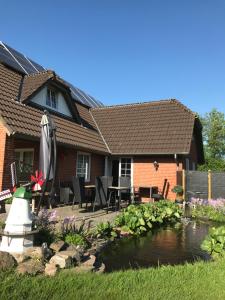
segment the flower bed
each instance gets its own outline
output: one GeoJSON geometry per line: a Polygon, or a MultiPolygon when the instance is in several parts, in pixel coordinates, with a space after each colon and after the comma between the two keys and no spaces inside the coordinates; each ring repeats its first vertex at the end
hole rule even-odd
{"type": "Polygon", "coordinates": [[[190,203],[192,207],[192,217],[197,218],[205,219],[207,220],[219,222],[225,222],[225,199],[220,198],[216,199],[211,199],[209,200],[205,199],[191,198],[191,202],[190,203]]]}

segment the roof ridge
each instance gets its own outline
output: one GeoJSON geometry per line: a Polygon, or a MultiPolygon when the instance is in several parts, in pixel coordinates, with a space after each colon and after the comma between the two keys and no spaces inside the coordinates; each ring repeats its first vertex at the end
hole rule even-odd
{"type": "Polygon", "coordinates": [[[25,78],[32,77],[37,77],[39,76],[47,73],[48,74],[53,76],[51,77],[57,76],[54,70],[53,70],[47,69],[49,70],[40,71],[36,73],[27,74],[24,76],[25,78]]]}
{"type": "Polygon", "coordinates": [[[140,102],[133,103],[121,104],[111,105],[102,107],[92,108],[90,109],[93,110],[102,110],[110,108],[126,107],[131,106],[147,105],[150,104],[166,103],[171,102],[171,103],[175,103],[190,113],[197,115],[193,112],[178,100],[174,98],[172,98],[170,99],[155,100],[140,102]]]}
{"type": "Polygon", "coordinates": [[[180,101],[176,99],[171,99],[171,103],[172,102],[176,104],[182,108],[186,111],[193,115],[195,117],[198,115],[186,106],[180,101]]]}

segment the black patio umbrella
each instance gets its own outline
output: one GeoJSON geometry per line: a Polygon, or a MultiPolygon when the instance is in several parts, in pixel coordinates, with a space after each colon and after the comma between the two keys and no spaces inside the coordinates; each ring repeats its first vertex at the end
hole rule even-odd
{"type": "Polygon", "coordinates": [[[44,115],[42,116],[41,123],[41,136],[40,141],[39,164],[39,170],[43,175],[44,183],[39,204],[38,202],[37,213],[38,213],[46,191],[48,182],[51,182],[51,188],[48,199],[50,206],[53,198],[54,198],[55,190],[56,165],[57,148],[56,147],[56,128],[54,123],[48,111],[44,111],[44,115]]]}

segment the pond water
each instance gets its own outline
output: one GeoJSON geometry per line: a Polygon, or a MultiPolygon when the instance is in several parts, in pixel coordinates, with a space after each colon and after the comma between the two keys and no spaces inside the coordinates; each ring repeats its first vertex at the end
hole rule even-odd
{"type": "Polygon", "coordinates": [[[118,270],[124,270],[132,268],[155,267],[161,265],[169,265],[183,264],[186,262],[193,262],[199,260],[210,260],[210,256],[205,251],[201,250],[200,246],[208,232],[210,225],[202,222],[190,221],[186,218],[183,222],[173,226],[169,226],[159,229],[155,229],[153,233],[149,232],[146,236],[136,237],[128,237],[114,242],[108,245],[101,253],[99,257],[106,265],[106,272],[110,272],[118,270]]]}

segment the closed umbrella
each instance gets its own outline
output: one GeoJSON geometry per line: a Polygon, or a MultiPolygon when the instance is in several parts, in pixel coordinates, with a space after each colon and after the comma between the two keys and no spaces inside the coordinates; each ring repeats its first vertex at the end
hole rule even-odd
{"type": "Polygon", "coordinates": [[[50,125],[48,116],[45,113],[42,117],[41,122],[41,134],[40,143],[39,162],[39,172],[42,172],[43,178],[45,181],[49,171],[49,175],[48,180],[51,180],[53,177],[52,163],[51,165],[50,163],[52,152],[52,142],[50,134],[50,125]]]}
{"type": "Polygon", "coordinates": [[[53,199],[55,190],[54,185],[55,185],[56,167],[56,128],[48,112],[46,111],[45,111],[43,117],[42,115],[41,124],[41,135],[40,142],[39,165],[39,172],[43,174],[43,179],[45,180],[44,185],[42,190],[42,194],[37,208],[37,214],[39,210],[45,194],[47,188],[47,184],[51,179],[51,190],[49,196],[49,204],[51,204],[51,200],[53,199]]]}

